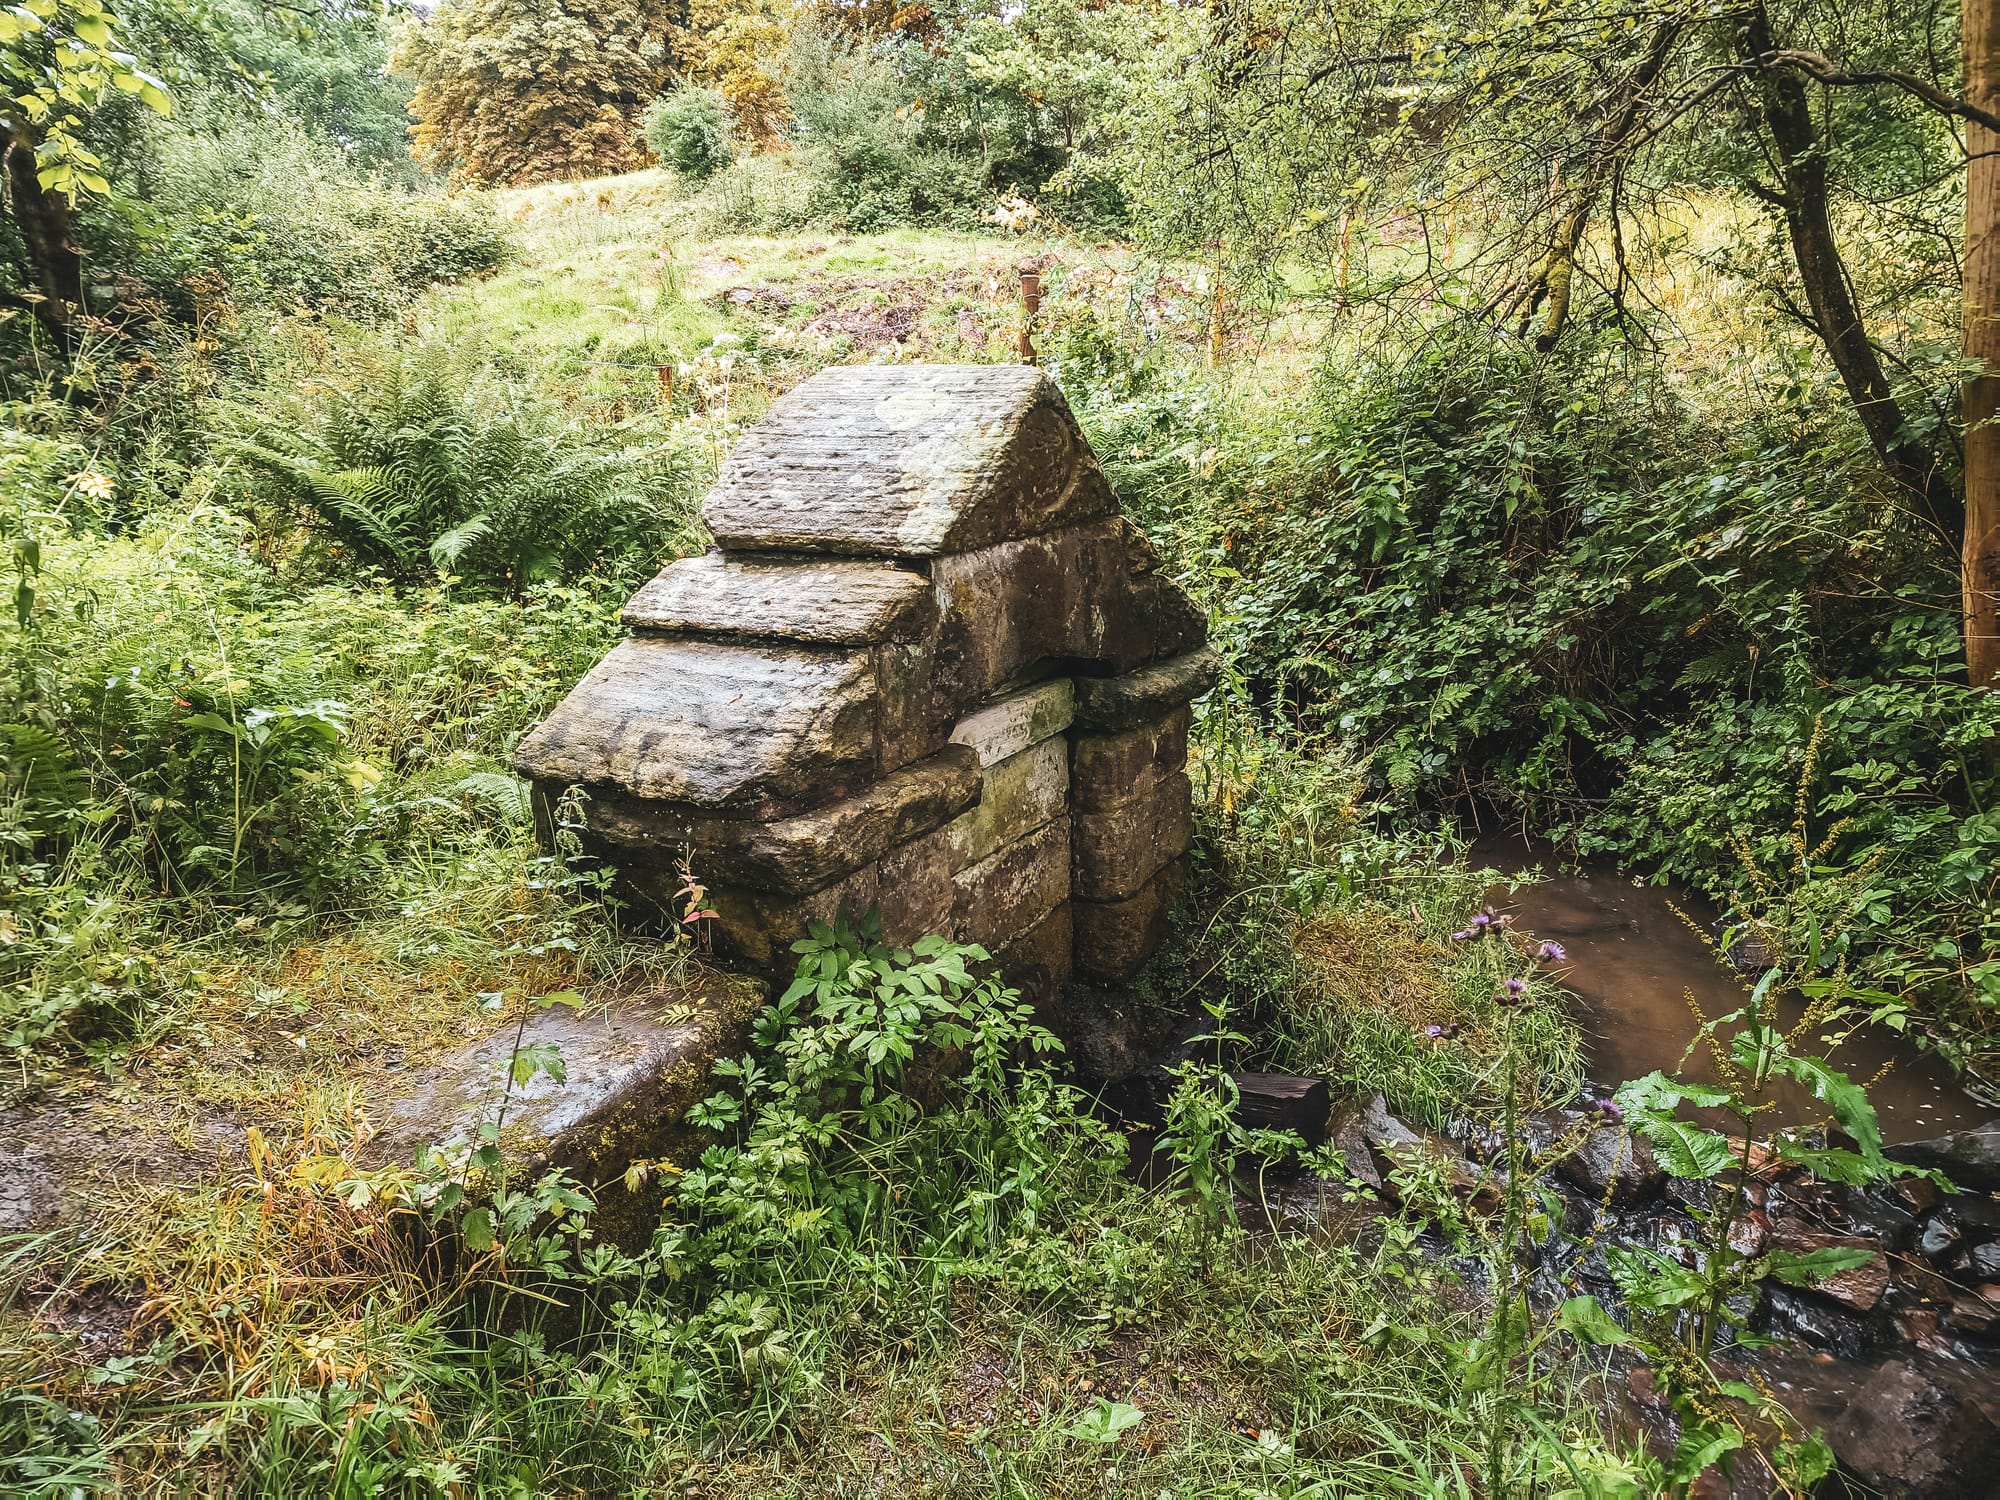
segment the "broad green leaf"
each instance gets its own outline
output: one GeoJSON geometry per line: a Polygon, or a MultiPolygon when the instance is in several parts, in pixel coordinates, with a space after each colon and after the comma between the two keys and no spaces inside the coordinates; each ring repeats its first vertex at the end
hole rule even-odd
{"type": "Polygon", "coordinates": [[[495,1242],[490,1211],[482,1206],[469,1211],[461,1222],[461,1235],[467,1247],[476,1254],[482,1254],[492,1249],[495,1242]]]}
{"type": "Polygon", "coordinates": [[[1801,1253],[1774,1250],[1768,1258],[1771,1274],[1788,1285],[1807,1287],[1849,1270],[1856,1269],[1872,1260],[1877,1252],[1857,1247],[1832,1246],[1801,1253]]]}
{"type": "Polygon", "coordinates": [[[1629,1343],[1629,1335],[1609,1315],[1594,1296],[1581,1295],[1565,1300],[1558,1314],[1558,1322],[1569,1332],[1593,1345],[1613,1345],[1629,1343]]]}

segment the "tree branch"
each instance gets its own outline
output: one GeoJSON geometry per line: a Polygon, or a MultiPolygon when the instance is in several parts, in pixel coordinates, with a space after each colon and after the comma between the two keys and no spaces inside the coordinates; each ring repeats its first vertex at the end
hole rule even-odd
{"type": "Polygon", "coordinates": [[[1894,70],[1874,70],[1855,73],[1846,72],[1822,54],[1794,49],[1772,49],[1745,60],[1749,66],[1764,69],[1787,67],[1796,68],[1822,83],[1834,86],[1869,86],[1887,84],[1908,92],[1938,112],[1966,120],[2000,134],[2000,116],[1949,94],[1913,75],[1894,70]]]}

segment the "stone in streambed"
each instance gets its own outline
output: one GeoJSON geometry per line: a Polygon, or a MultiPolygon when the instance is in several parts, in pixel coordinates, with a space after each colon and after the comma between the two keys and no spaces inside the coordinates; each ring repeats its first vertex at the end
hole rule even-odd
{"type": "Polygon", "coordinates": [[[2000,1192],[2000,1119],[1939,1138],[1884,1147],[1884,1154],[1897,1161],[1942,1172],[1962,1189],[1978,1193],[2000,1192]]]}
{"type": "Polygon", "coordinates": [[[1556,1172],[1590,1195],[1600,1204],[1608,1200],[1613,1206],[1630,1206],[1653,1194],[1668,1177],[1645,1139],[1608,1121],[1591,1126],[1574,1149],[1561,1156],[1555,1164],[1556,1172]]]}
{"type": "Polygon", "coordinates": [[[2000,1464],[2000,1424],[1996,1424],[1992,1390],[1976,1388],[1985,1374],[1966,1374],[1936,1363],[1898,1360],[1882,1364],[1827,1430],[1826,1437],[1845,1471],[1878,1491],[1912,1500],[1944,1500],[1990,1493],[1995,1464],[2000,1464]]]}

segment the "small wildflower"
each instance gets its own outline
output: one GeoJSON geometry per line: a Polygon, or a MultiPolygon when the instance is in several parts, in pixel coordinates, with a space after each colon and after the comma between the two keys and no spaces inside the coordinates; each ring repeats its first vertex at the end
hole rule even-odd
{"type": "Polygon", "coordinates": [[[1425,1036],[1434,1040],[1444,1038],[1446,1028],[1436,1023],[1425,1026],[1424,1031],[1425,1036]]]}
{"type": "Polygon", "coordinates": [[[1484,929],[1491,926],[1493,918],[1490,912],[1483,911],[1471,917],[1470,926],[1475,929],[1484,929]]]}
{"type": "Polygon", "coordinates": [[[1624,1111],[1614,1098],[1607,1096],[1592,1100],[1593,1108],[1611,1122],[1622,1122],[1624,1118],[1624,1111]]]}
{"type": "Polygon", "coordinates": [[[1553,941],[1545,941],[1540,943],[1536,951],[1537,958],[1545,962],[1560,964],[1567,961],[1566,949],[1560,943],[1553,941]]]}
{"type": "Polygon", "coordinates": [[[1454,932],[1451,936],[1454,941],[1468,941],[1480,935],[1476,930],[1468,928],[1454,932]]]}
{"type": "Polygon", "coordinates": [[[1508,978],[1502,982],[1493,997],[1496,1003],[1505,1006],[1517,1005],[1523,1000],[1527,987],[1526,982],[1517,978],[1508,978]]]}

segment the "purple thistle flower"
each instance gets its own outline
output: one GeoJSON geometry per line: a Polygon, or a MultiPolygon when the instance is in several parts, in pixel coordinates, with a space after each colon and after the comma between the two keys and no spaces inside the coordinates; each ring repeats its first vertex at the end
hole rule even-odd
{"type": "Polygon", "coordinates": [[[1454,932],[1451,936],[1454,941],[1467,941],[1475,938],[1479,935],[1478,931],[1469,928],[1454,932]]]}
{"type": "Polygon", "coordinates": [[[1517,978],[1508,978],[1502,982],[1493,997],[1495,1002],[1503,1006],[1511,1006],[1519,1004],[1524,997],[1527,987],[1526,982],[1517,978]]]}
{"type": "Polygon", "coordinates": [[[1553,941],[1544,941],[1537,947],[1536,956],[1542,961],[1560,964],[1567,961],[1566,949],[1560,943],[1553,941]]]}
{"type": "Polygon", "coordinates": [[[1424,1027],[1424,1034],[1431,1039],[1441,1039],[1445,1034],[1445,1028],[1437,1024],[1431,1024],[1424,1027]]]}
{"type": "Polygon", "coordinates": [[[1625,1112],[1615,1099],[1607,1096],[1593,1100],[1592,1104],[1596,1111],[1612,1122],[1623,1122],[1625,1112]]]}
{"type": "Polygon", "coordinates": [[[1474,915],[1470,920],[1470,927],[1474,929],[1487,929],[1492,923],[1493,919],[1490,913],[1483,911],[1474,915]]]}

